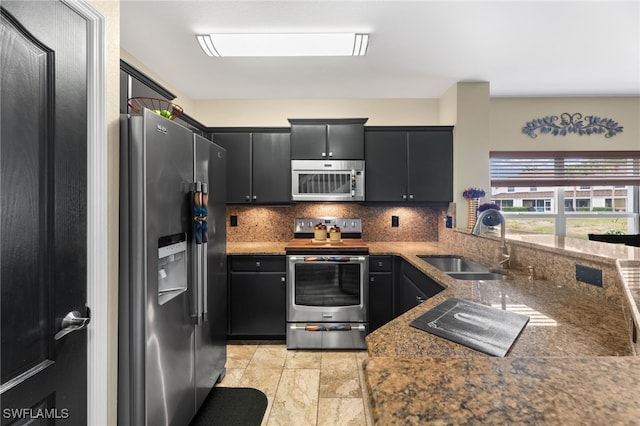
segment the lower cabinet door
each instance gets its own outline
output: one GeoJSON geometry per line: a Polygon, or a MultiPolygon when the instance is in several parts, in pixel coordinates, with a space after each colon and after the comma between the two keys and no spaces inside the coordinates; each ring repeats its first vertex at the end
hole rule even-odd
{"type": "Polygon", "coordinates": [[[409,310],[418,305],[427,299],[429,297],[423,292],[409,279],[405,276],[403,276],[401,292],[402,292],[401,302],[397,316],[409,310]]]}
{"type": "Polygon", "coordinates": [[[286,328],[286,273],[274,272],[248,273],[237,273],[231,272],[229,292],[230,297],[229,322],[229,331],[230,337],[258,337],[263,336],[268,337],[285,336],[286,328]]]}
{"type": "Polygon", "coordinates": [[[390,273],[370,273],[369,278],[369,328],[370,332],[380,327],[393,319],[393,275],[390,273]]]}

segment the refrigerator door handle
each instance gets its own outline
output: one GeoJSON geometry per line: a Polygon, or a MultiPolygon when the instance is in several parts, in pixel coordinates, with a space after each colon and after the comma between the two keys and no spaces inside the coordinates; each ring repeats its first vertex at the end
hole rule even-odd
{"type": "Polygon", "coordinates": [[[202,274],[201,289],[202,287],[201,296],[202,294],[201,305],[202,313],[201,318],[202,322],[208,322],[208,294],[207,290],[208,284],[208,279],[207,256],[207,243],[202,243],[202,259],[203,257],[202,266],[202,274]]]}
{"type": "Polygon", "coordinates": [[[201,312],[202,296],[202,249],[203,245],[202,220],[202,195],[202,182],[196,181],[194,186],[193,197],[193,218],[192,225],[193,229],[192,248],[192,274],[193,278],[192,293],[192,303],[191,316],[195,324],[201,324],[202,320],[201,312]]]}
{"type": "Polygon", "coordinates": [[[204,322],[208,321],[208,183],[202,183],[201,227],[202,233],[202,253],[201,264],[202,272],[200,285],[201,289],[201,299],[200,303],[201,315],[201,321],[204,322]]]}

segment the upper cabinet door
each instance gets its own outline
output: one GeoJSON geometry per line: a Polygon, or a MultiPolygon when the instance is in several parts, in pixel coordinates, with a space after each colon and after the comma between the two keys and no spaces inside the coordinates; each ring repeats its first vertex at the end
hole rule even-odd
{"type": "Polygon", "coordinates": [[[253,133],[252,137],[253,179],[253,202],[263,204],[282,204],[291,202],[291,182],[290,137],[289,133],[253,133]]]}
{"type": "Polygon", "coordinates": [[[368,202],[403,202],[407,196],[407,151],[406,132],[396,131],[368,131],[365,136],[365,188],[366,194],[364,199],[368,202]]]}
{"type": "Polygon", "coordinates": [[[364,126],[361,124],[328,124],[327,129],[327,158],[339,160],[359,160],[365,158],[364,151],[364,126]]]}
{"type": "Polygon", "coordinates": [[[289,119],[291,126],[291,160],[364,160],[364,123],[368,120],[363,118],[354,119],[289,119]]]}
{"type": "Polygon", "coordinates": [[[234,204],[242,204],[251,202],[251,180],[252,176],[251,161],[251,133],[214,133],[213,141],[227,150],[227,203],[234,204]]]}
{"type": "Polygon", "coordinates": [[[408,132],[408,164],[409,178],[408,183],[409,201],[420,202],[450,202],[453,198],[452,182],[453,174],[453,150],[452,133],[445,131],[435,131],[423,132],[408,132]]]}
{"type": "Polygon", "coordinates": [[[291,160],[310,159],[327,159],[326,134],[327,133],[326,124],[306,124],[302,125],[291,125],[291,160]]]}

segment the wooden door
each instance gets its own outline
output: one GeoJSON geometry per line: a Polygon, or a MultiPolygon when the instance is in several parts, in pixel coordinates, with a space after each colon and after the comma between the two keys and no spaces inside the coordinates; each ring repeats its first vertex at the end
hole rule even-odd
{"type": "Polygon", "coordinates": [[[1,278],[1,375],[0,396],[2,409],[1,424],[52,424],[57,421],[80,425],[87,424],[87,323],[90,313],[86,305],[87,245],[87,21],[62,2],[3,1],[0,5],[0,62],[1,66],[0,115],[1,278]],[[80,318],[67,323],[63,332],[63,320],[71,311],[80,318]]]}

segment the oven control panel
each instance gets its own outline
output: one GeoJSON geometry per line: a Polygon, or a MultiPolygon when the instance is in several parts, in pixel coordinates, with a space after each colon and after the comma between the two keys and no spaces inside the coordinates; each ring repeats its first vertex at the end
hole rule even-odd
{"type": "Polygon", "coordinates": [[[321,223],[329,229],[334,226],[336,226],[340,228],[341,233],[345,234],[356,233],[362,233],[362,224],[361,219],[357,218],[297,218],[295,221],[295,233],[306,233],[313,232],[316,224],[321,223]]]}

